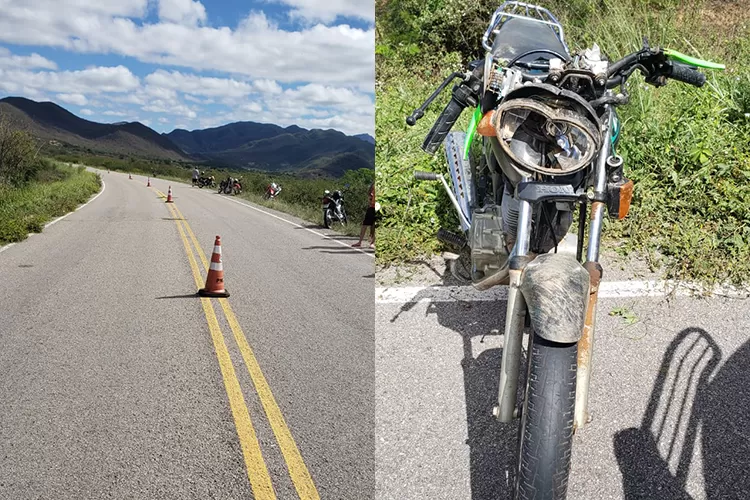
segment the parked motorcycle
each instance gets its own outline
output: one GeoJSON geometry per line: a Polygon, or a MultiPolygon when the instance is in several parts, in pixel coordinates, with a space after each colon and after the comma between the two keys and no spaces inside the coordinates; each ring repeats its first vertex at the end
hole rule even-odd
{"type": "Polygon", "coordinates": [[[201,188],[206,187],[212,188],[215,187],[215,180],[214,176],[202,176],[197,179],[196,183],[197,187],[201,188]]]}
{"type": "Polygon", "coordinates": [[[342,225],[346,225],[348,221],[343,202],[344,198],[342,192],[338,190],[331,192],[325,189],[322,201],[323,215],[323,220],[325,228],[330,228],[335,221],[342,225]]]}
{"type": "Polygon", "coordinates": [[[275,183],[271,183],[266,189],[262,198],[266,200],[274,199],[278,196],[282,189],[281,186],[275,183]]]}
{"type": "Polygon", "coordinates": [[[695,68],[724,69],[723,65],[696,59],[673,50],[649,47],[645,37],[641,49],[615,62],[608,61],[597,45],[573,55],[566,45],[562,26],[546,8],[508,0],[496,10],[484,35],[485,59],[471,63],[467,72],[455,72],[405,121],[411,126],[424,115],[424,110],[455,77],[462,80],[453,87],[452,97],[432,127],[421,148],[432,155],[444,141],[453,189],[442,175],[416,171],[415,179],[441,182],[458,214],[462,232],[438,231],[438,238],[458,249],[450,270],[482,291],[502,284],[509,284],[498,397],[494,416],[504,423],[520,417],[514,499],[562,499],[566,497],[573,433],[587,422],[594,325],[602,266],[598,263],[605,210],[610,219],[623,219],[629,211],[634,183],[624,176],[623,159],[615,152],[623,127],[614,108],[628,103],[627,79],[638,69],[647,83],[659,87],[672,79],[701,88],[707,78],[695,68]],[[572,224],[575,207],[580,214],[575,255],[557,251],[572,224]],[[529,326],[525,388],[520,404],[517,400],[524,328],[529,326]],[[467,133],[450,131],[464,109],[474,109],[467,133]],[[472,144],[479,135],[481,142],[472,154],[472,144]],[[584,250],[588,218],[588,244],[584,250]]]}
{"type": "Polygon", "coordinates": [[[227,177],[225,180],[221,181],[218,191],[219,194],[230,194],[237,195],[241,193],[242,189],[241,178],[237,178],[227,177]]]}

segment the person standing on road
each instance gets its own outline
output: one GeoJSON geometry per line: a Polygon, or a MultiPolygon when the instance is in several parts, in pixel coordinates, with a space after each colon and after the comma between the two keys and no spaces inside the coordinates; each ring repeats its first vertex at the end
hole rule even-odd
{"type": "Polygon", "coordinates": [[[192,176],[192,184],[195,186],[197,184],[199,177],[200,173],[199,171],[196,166],[196,168],[194,168],[192,176]]]}
{"type": "Polygon", "coordinates": [[[361,247],[367,227],[370,226],[370,248],[375,248],[375,220],[376,216],[375,203],[375,183],[373,182],[370,187],[369,192],[369,198],[370,202],[361,228],[360,237],[358,242],[352,245],[354,247],[361,247]]]}

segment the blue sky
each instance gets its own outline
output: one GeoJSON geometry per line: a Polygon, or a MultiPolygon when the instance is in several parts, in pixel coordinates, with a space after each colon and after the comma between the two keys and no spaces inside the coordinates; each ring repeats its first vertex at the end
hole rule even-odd
{"type": "Polygon", "coordinates": [[[55,102],[83,118],[103,122],[140,121],[159,131],[204,128],[242,120],[317,128],[334,128],[348,134],[374,133],[374,2],[370,0],[132,0],[5,0],[0,17],[0,96],[19,96],[55,102]]]}

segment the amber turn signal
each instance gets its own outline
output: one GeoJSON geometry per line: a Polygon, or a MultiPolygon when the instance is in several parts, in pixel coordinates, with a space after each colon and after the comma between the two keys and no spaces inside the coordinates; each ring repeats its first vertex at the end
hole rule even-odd
{"type": "Polygon", "coordinates": [[[626,180],[628,181],[619,188],[619,202],[618,219],[621,220],[625,218],[628,214],[633,194],[634,184],[632,180],[626,180]]]}
{"type": "Polygon", "coordinates": [[[496,133],[495,127],[492,122],[495,113],[494,109],[484,114],[477,127],[477,134],[488,137],[495,137],[496,133]]]}
{"type": "Polygon", "coordinates": [[[622,178],[618,183],[609,183],[607,187],[607,210],[610,218],[621,220],[625,218],[629,211],[633,194],[634,184],[632,180],[622,178]]]}

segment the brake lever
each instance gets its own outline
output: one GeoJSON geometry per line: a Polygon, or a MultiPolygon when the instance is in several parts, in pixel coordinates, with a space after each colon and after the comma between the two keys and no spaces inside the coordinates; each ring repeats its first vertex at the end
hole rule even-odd
{"type": "Polygon", "coordinates": [[[407,125],[411,126],[415,125],[416,121],[422,118],[426,109],[437,97],[454,79],[458,78],[467,79],[467,74],[460,72],[454,72],[443,81],[438,87],[424,102],[420,107],[415,110],[411,115],[406,118],[407,125]]]}

